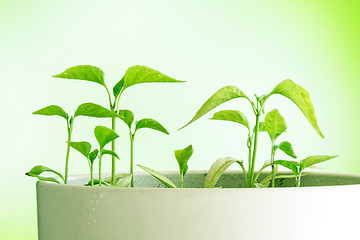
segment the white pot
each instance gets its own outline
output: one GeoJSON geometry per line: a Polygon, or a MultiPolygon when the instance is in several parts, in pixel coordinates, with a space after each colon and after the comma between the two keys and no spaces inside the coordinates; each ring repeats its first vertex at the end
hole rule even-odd
{"type": "MultiPolygon", "coordinates": [[[[313,186],[309,187],[293,188],[294,179],[281,179],[276,183],[285,187],[261,189],[233,188],[228,187],[238,187],[243,181],[241,172],[229,172],[223,175],[218,183],[224,188],[206,189],[202,188],[206,172],[189,172],[185,177],[185,189],[165,189],[155,178],[145,174],[138,174],[135,179],[135,188],[87,187],[80,185],[90,180],[85,176],[70,177],[69,185],[57,184],[39,181],[37,184],[38,230],[40,240],[160,240],[221,240],[225,239],[266,240],[278,239],[282,240],[327,239],[360,239],[359,227],[360,205],[360,175],[326,174],[312,173],[302,178],[302,186],[313,186]],[[327,186],[339,184],[343,186],[327,186]]],[[[167,175],[178,185],[179,173],[168,173],[167,175]]]]}

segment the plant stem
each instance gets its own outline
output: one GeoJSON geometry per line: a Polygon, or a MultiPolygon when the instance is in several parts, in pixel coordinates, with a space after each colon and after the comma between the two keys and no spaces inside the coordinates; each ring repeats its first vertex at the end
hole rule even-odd
{"type": "MultiPolygon", "coordinates": [[[[116,164],[115,156],[112,156],[112,160],[111,177],[111,185],[114,185],[115,183],[115,162],[116,164]]],[[[112,120],[112,130],[115,131],[115,128],[116,118],[113,117],[112,120]]],[[[114,153],[115,152],[115,140],[111,142],[111,149],[114,153]]]]}
{"type": "Polygon", "coordinates": [[[132,133],[130,128],[129,127],[130,143],[130,173],[132,177],[131,178],[131,187],[134,187],[133,172],[133,166],[134,158],[133,154],[134,142],[135,132],[133,135],[132,133]]]}
{"type": "Polygon", "coordinates": [[[102,182],[101,177],[101,170],[102,156],[102,150],[104,149],[100,148],[99,157],[99,185],[100,187],[102,182]]]}
{"type": "Polygon", "coordinates": [[[180,188],[183,188],[183,185],[184,177],[182,173],[179,175],[181,175],[181,179],[180,188]]]}
{"type": "Polygon", "coordinates": [[[90,167],[91,181],[91,186],[94,186],[93,172],[93,165],[92,163],[90,167]]]}
{"type": "Polygon", "coordinates": [[[249,175],[249,181],[250,187],[254,187],[254,172],[255,164],[257,149],[258,140],[259,124],[259,120],[261,112],[259,111],[257,111],[256,116],[256,121],[254,131],[254,138],[252,159],[251,168],[249,175]]]}
{"type": "Polygon", "coordinates": [[[272,175],[272,186],[274,189],[275,185],[275,172],[274,157],[275,153],[274,144],[274,140],[271,140],[271,159],[272,175]]]}
{"type": "Polygon", "coordinates": [[[65,169],[65,175],[64,184],[67,184],[68,174],[68,167],[70,152],[70,146],[69,142],[71,142],[71,134],[72,134],[74,118],[72,116],[69,121],[67,123],[67,133],[68,131],[67,146],[66,158],[65,169]]]}
{"type": "Polygon", "coordinates": [[[301,181],[301,171],[297,177],[296,186],[296,187],[300,187],[301,181]]]}
{"type": "MultiPolygon", "coordinates": [[[[251,163],[252,149],[252,137],[249,131],[248,142],[248,147],[249,151],[248,156],[248,164],[249,178],[250,178],[251,163]]],[[[246,184],[246,185],[249,189],[250,185],[250,180],[251,179],[247,179],[247,176],[245,176],[245,179],[247,183],[246,184]]],[[[246,175],[245,171],[244,172],[246,175]]]]}

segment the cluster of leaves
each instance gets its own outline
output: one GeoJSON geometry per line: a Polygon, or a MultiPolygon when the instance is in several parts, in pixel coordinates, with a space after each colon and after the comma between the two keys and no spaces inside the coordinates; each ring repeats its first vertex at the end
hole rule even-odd
{"type": "Polygon", "coordinates": [[[97,181],[100,186],[103,182],[101,179],[101,162],[103,154],[108,154],[112,156],[112,170],[109,182],[111,186],[118,184],[119,179],[119,175],[115,175],[115,158],[120,159],[115,152],[115,139],[119,137],[115,132],[115,125],[116,119],[121,119],[129,129],[130,147],[130,173],[125,177],[133,187],[133,151],[135,134],[138,130],[147,128],[159,131],[168,135],[168,131],[156,120],[149,118],[142,119],[135,122],[135,126],[133,131],[134,115],[132,111],[125,109],[119,109],[119,101],[121,96],[125,90],[134,85],[145,83],[176,83],[183,82],[167,76],[155,70],[145,66],[136,65],[128,68],[124,76],[113,88],[113,96],[111,96],[109,89],[105,82],[105,74],[100,68],[89,65],[79,65],[67,69],[61,73],[53,76],[57,78],[90,81],[96,83],[104,87],[107,93],[109,104],[109,109],[94,103],[86,103],[79,105],[72,117],[59,106],[55,105],[51,105],[34,112],[33,114],[49,116],[58,116],[64,118],[67,124],[67,149],[65,165],[65,176],[63,177],[60,173],[43,166],[36,166],[30,172],[26,173],[29,176],[36,177],[41,180],[51,181],[59,183],[55,178],[46,178],[40,175],[45,172],[51,172],[56,174],[63,179],[65,185],[68,180],[68,167],[71,147],[80,152],[88,160],[91,176],[91,180],[88,185],[94,185],[97,181]],[[83,116],[97,118],[111,118],[111,129],[103,126],[97,126],[94,131],[96,139],[99,144],[99,149],[95,149],[91,152],[91,144],[85,141],[79,142],[75,142],[71,141],[74,125],[74,121],[78,116],[83,116]],[[94,162],[97,157],[99,158],[99,180],[93,178],[93,166],[94,162]],[[111,143],[111,150],[104,149],[105,145],[111,143]]]}
{"type": "Polygon", "coordinates": [[[289,79],[287,79],[278,84],[269,94],[265,94],[259,97],[255,95],[256,101],[252,101],[248,96],[235,86],[227,86],[222,88],[213,94],[200,108],[189,122],[180,129],[185,127],[194,122],[218,106],[230,100],[238,98],[246,99],[251,105],[255,118],[255,125],[251,129],[248,119],[245,114],[237,110],[223,110],[215,113],[211,119],[228,121],[237,123],[247,128],[248,132],[247,142],[248,152],[248,173],[246,172],[242,160],[238,160],[230,157],[217,159],[210,169],[205,180],[205,187],[210,188],[215,186],[218,180],[228,167],[234,163],[238,163],[243,171],[247,187],[267,187],[271,181],[274,188],[277,171],[277,165],[281,165],[291,170],[296,181],[295,185],[300,187],[300,180],[302,171],[306,168],[318,163],[334,158],[335,156],[319,155],[307,157],[299,162],[291,160],[275,160],[275,152],[279,149],[292,158],[297,158],[297,157],[290,142],[284,141],[277,145],[274,143],[280,135],[286,131],[287,127],[285,120],[280,114],[278,110],[275,109],[267,113],[263,122],[260,121],[261,115],[265,113],[265,103],[271,96],[276,94],[284,96],[296,104],[301,111],[318,134],[323,138],[325,138],[318,126],[314,108],[309,94],[306,90],[289,79]],[[265,162],[264,166],[260,169],[256,175],[254,170],[256,159],[258,139],[259,132],[267,132],[271,141],[271,154],[270,161],[265,162]],[[272,167],[272,173],[259,183],[257,182],[260,172],[270,166],[272,167]]]}

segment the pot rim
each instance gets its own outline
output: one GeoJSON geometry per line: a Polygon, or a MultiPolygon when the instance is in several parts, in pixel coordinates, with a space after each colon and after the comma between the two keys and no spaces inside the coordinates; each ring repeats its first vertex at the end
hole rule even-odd
{"type": "MultiPolygon", "coordinates": [[[[71,189],[85,190],[102,191],[159,191],[211,191],[215,192],[226,191],[241,191],[245,192],[260,191],[309,191],[323,189],[328,189],[335,188],[333,189],[354,187],[360,189],[360,174],[339,173],[329,172],[303,172],[315,176],[335,176],[350,177],[359,178],[359,184],[332,185],[326,186],[316,186],[294,187],[286,187],[264,188],[170,188],[162,187],[164,188],[148,187],[135,187],[133,188],[129,187],[125,188],[115,187],[107,187],[89,186],[70,184],[58,184],[53,182],[41,181],[37,181],[36,185],[37,187],[41,186],[66,188],[71,189]]],[[[79,174],[77,175],[70,175],[68,180],[88,177],[90,174],[79,174]]],[[[208,172],[204,170],[193,170],[188,172],[188,174],[205,174],[208,172]]],[[[162,171],[161,173],[165,175],[179,174],[179,171],[162,171]]],[[[228,170],[224,174],[228,173],[232,174],[237,173],[243,174],[243,172],[238,170],[228,170]]],[[[134,175],[139,176],[149,175],[148,173],[142,172],[135,172],[134,175]]],[[[285,171],[279,171],[278,173],[283,175],[286,174],[293,174],[285,171]]],[[[106,173],[101,175],[105,177],[109,177],[110,173],[106,173]]],[[[270,173],[270,171],[262,171],[266,174],[270,173]]],[[[99,174],[94,174],[95,177],[99,174]]],[[[121,173],[115,173],[118,174],[123,174],[121,173]]]]}

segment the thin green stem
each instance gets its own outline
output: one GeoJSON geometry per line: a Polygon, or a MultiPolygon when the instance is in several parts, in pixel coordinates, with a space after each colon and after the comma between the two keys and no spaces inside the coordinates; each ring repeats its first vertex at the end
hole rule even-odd
{"type": "MultiPolygon", "coordinates": [[[[250,176],[251,164],[252,148],[252,137],[249,131],[248,144],[248,150],[249,148],[248,157],[248,164],[249,178],[250,176]]],[[[246,184],[248,188],[249,186],[250,188],[250,179],[248,179],[248,184],[246,184]]],[[[247,176],[246,179],[247,180],[247,176]]]]}
{"type": "Polygon", "coordinates": [[[73,127],[74,118],[72,116],[68,122],[67,120],[67,130],[68,134],[67,141],[67,150],[66,154],[65,171],[65,175],[64,184],[67,184],[68,176],[68,168],[70,153],[70,146],[71,138],[73,127]]]}
{"type": "Polygon", "coordinates": [[[93,165],[92,163],[90,167],[91,181],[91,186],[94,186],[93,172],[93,165]]]}
{"type": "Polygon", "coordinates": [[[248,184],[246,171],[244,166],[242,162],[238,161],[238,162],[241,167],[243,171],[245,182],[245,186],[248,187],[248,184]]]}
{"type": "Polygon", "coordinates": [[[252,159],[250,174],[249,178],[250,182],[250,187],[254,187],[254,172],[256,157],[257,149],[258,139],[259,125],[259,121],[261,112],[259,110],[256,114],[256,121],[254,131],[254,138],[252,159]]]}
{"type": "Polygon", "coordinates": [[[296,186],[296,187],[300,187],[301,181],[301,172],[300,172],[297,177],[296,186]]]}
{"type": "Polygon", "coordinates": [[[130,141],[130,173],[132,177],[131,178],[131,187],[134,187],[133,171],[134,155],[133,157],[134,141],[135,134],[136,133],[132,134],[130,127],[129,129],[130,141]]]}
{"type": "Polygon", "coordinates": [[[181,176],[181,180],[180,187],[183,188],[184,177],[182,173],[180,174],[181,176]]]}
{"type": "Polygon", "coordinates": [[[99,184],[100,188],[102,184],[101,175],[101,169],[102,157],[102,153],[103,149],[101,148],[100,147],[99,158],[99,184]]]}
{"type": "Polygon", "coordinates": [[[274,140],[271,140],[271,159],[272,175],[272,186],[274,189],[275,185],[275,167],[274,160],[275,152],[274,145],[275,147],[274,140]]]}
{"type": "MultiPolygon", "coordinates": [[[[111,185],[114,185],[115,183],[115,167],[116,161],[115,156],[112,156],[112,160],[111,177],[111,185]]],[[[112,120],[112,130],[115,131],[115,128],[116,118],[113,117],[112,120]]],[[[115,151],[115,141],[114,139],[111,143],[111,149],[114,153],[115,151]]]]}

